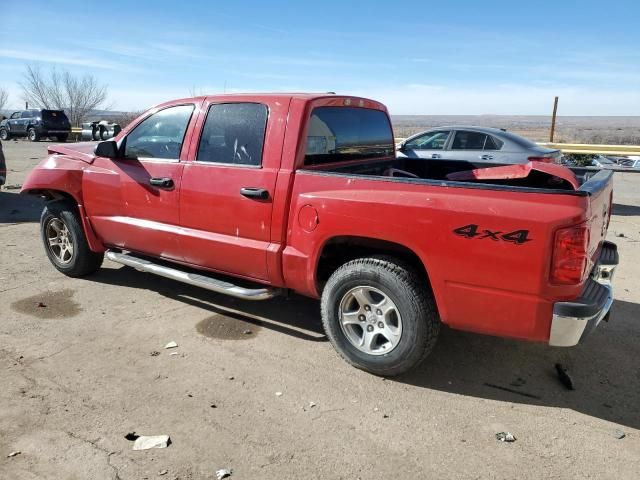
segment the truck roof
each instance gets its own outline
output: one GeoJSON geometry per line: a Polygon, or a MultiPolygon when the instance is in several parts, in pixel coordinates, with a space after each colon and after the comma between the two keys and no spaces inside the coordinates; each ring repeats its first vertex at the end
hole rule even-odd
{"type": "Polygon", "coordinates": [[[351,99],[351,102],[344,105],[362,106],[361,101],[366,102],[367,108],[375,108],[387,111],[386,107],[381,103],[377,101],[363,97],[348,95],[341,95],[330,92],[247,92],[245,93],[221,93],[176,99],[155,106],[154,108],[164,107],[181,103],[202,101],[208,98],[229,98],[238,99],[245,98],[252,101],[255,101],[260,98],[275,98],[285,100],[298,99],[307,102],[322,98],[351,99]]]}

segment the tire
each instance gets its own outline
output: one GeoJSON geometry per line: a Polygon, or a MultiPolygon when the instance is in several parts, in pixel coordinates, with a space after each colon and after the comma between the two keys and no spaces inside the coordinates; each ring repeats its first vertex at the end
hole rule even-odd
{"type": "Polygon", "coordinates": [[[0,140],[2,141],[6,141],[10,139],[10,134],[8,130],[4,128],[3,128],[1,129],[0,130],[0,140]]]}
{"type": "Polygon", "coordinates": [[[36,142],[40,140],[40,137],[35,128],[31,127],[27,130],[27,136],[28,140],[32,142],[36,142]]]}
{"type": "Polygon", "coordinates": [[[62,134],[56,136],[57,141],[63,143],[67,141],[69,136],[68,134],[62,134]]]}
{"type": "Polygon", "coordinates": [[[103,141],[107,140],[112,137],[110,137],[108,129],[105,127],[101,127],[100,130],[100,139],[103,141]]]}
{"type": "Polygon", "coordinates": [[[390,257],[359,258],[344,264],[333,273],[326,284],[322,294],[321,303],[322,320],[325,333],[338,353],[351,365],[373,374],[383,376],[394,376],[407,372],[422,362],[434,347],[440,328],[440,322],[434,300],[424,278],[403,262],[390,257]],[[365,327],[373,329],[367,338],[376,340],[370,343],[375,348],[358,347],[354,341],[360,330],[364,339],[365,327]],[[386,305],[387,310],[393,306],[395,310],[382,316],[376,314],[381,311],[375,305],[386,305]],[[371,300],[368,312],[357,298],[364,296],[371,300]],[[352,317],[357,314],[357,322],[352,317]],[[387,299],[380,303],[380,298],[387,299]],[[343,325],[348,320],[352,323],[343,325]]]}
{"type": "Polygon", "coordinates": [[[99,269],[103,261],[103,253],[92,252],[88,245],[85,234],[80,222],[75,205],[68,201],[56,201],[47,204],[42,213],[40,223],[41,235],[47,256],[57,270],[70,277],[81,277],[92,273],[99,269]],[[63,250],[67,253],[62,254],[63,250]]]}

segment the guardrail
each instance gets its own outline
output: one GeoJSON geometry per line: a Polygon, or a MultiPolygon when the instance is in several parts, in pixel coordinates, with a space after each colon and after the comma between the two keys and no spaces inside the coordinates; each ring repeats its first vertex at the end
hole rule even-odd
{"type": "Polygon", "coordinates": [[[617,156],[623,156],[640,155],[640,146],[630,145],[613,145],[591,144],[578,144],[556,143],[539,143],[539,145],[547,148],[558,149],[565,153],[590,154],[603,154],[617,156]]]}

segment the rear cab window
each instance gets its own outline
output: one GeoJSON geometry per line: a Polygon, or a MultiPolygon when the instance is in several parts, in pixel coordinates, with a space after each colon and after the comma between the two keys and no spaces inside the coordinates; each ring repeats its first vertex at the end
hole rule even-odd
{"type": "Polygon", "coordinates": [[[60,123],[64,122],[68,122],[68,119],[64,111],[60,110],[41,110],[41,116],[42,120],[56,122],[60,123]]]}
{"type": "Polygon", "coordinates": [[[322,106],[313,109],[309,121],[306,143],[304,165],[309,166],[323,165],[353,160],[372,159],[380,159],[394,156],[394,147],[393,134],[388,116],[385,111],[358,107],[346,107],[322,106]]]}

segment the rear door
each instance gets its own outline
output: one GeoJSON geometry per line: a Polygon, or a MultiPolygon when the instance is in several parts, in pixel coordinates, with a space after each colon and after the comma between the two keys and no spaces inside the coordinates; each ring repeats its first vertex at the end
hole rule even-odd
{"type": "Polygon", "coordinates": [[[400,156],[405,156],[409,158],[418,158],[441,159],[446,157],[446,148],[449,137],[451,133],[450,130],[439,130],[437,131],[429,131],[406,142],[400,156]]]}
{"type": "Polygon", "coordinates": [[[280,101],[261,98],[251,101],[245,97],[234,100],[230,97],[223,100],[218,99],[205,102],[203,113],[196,129],[200,134],[183,172],[180,212],[182,231],[180,241],[185,260],[189,263],[210,269],[258,280],[268,280],[267,257],[271,242],[271,218],[275,186],[280,164],[288,104],[284,104],[280,101]]]}
{"type": "Polygon", "coordinates": [[[178,244],[179,224],[179,201],[183,166],[189,147],[190,134],[196,121],[194,111],[196,106],[191,102],[162,108],[143,119],[120,140],[120,158],[112,159],[98,156],[83,176],[83,188],[86,210],[92,224],[98,235],[107,245],[169,259],[183,260],[178,244]]]}
{"type": "Polygon", "coordinates": [[[19,134],[23,134],[26,133],[28,125],[32,122],[33,118],[33,112],[29,111],[23,111],[20,117],[20,119],[17,125],[18,131],[19,134]]]}
{"type": "Polygon", "coordinates": [[[454,135],[450,145],[450,156],[452,159],[466,161],[476,163],[520,163],[516,161],[509,161],[508,155],[501,151],[505,142],[492,135],[482,132],[470,130],[457,130],[454,135]]]}

